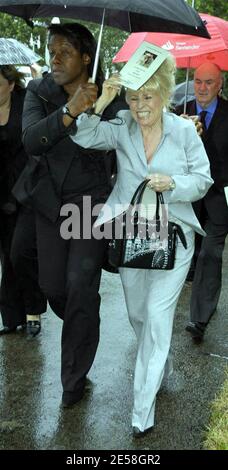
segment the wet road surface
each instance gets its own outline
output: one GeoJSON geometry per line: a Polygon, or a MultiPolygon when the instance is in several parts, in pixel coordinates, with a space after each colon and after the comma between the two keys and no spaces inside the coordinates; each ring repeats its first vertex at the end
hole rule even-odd
{"type": "Polygon", "coordinates": [[[204,342],[199,346],[192,344],[189,334],[185,332],[185,325],[188,319],[189,300],[191,288],[185,286],[177,308],[172,345],[174,364],[174,373],[158,395],[156,411],[156,425],[152,433],[139,440],[132,439],[131,430],[131,418],[133,375],[136,347],[134,335],[128,322],[119,276],[104,272],[101,287],[102,304],[101,309],[101,338],[94,364],[89,374],[93,387],[78,404],[70,409],[61,409],[60,355],[61,321],[49,310],[42,318],[42,331],[40,335],[32,339],[22,332],[0,338],[0,449],[49,450],[86,450],[142,449],[146,450],[201,449],[203,438],[210,415],[210,404],[223,383],[225,367],[228,363],[225,358],[207,355],[211,353],[220,356],[228,357],[228,305],[228,293],[226,287],[228,283],[228,248],[226,248],[224,263],[223,288],[218,309],[211,321],[206,333],[204,342]]]}

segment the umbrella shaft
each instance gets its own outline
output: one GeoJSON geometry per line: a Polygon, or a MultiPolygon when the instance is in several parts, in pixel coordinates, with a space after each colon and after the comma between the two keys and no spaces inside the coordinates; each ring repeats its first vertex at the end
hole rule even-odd
{"type": "Polygon", "coordinates": [[[95,83],[96,79],[97,72],[99,60],[100,51],[102,38],[104,24],[105,14],[105,10],[104,8],[103,12],[101,25],[98,39],[97,46],[94,63],[92,77],[92,83],[95,83]]]}

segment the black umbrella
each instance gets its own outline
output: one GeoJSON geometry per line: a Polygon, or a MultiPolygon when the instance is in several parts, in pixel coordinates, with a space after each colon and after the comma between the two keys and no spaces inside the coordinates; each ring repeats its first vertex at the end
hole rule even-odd
{"type": "Polygon", "coordinates": [[[124,30],[133,32],[152,31],[162,31],[196,35],[209,38],[210,37],[205,26],[197,12],[192,8],[183,0],[117,0],[113,1],[107,0],[39,0],[39,4],[37,0],[0,0],[0,11],[24,18],[28,23],[33,18],[55,16],[73,18],[101,23],[104,9],[106,10],[105,15],[105,25],[110,26],[117,27],[124,30]]]}

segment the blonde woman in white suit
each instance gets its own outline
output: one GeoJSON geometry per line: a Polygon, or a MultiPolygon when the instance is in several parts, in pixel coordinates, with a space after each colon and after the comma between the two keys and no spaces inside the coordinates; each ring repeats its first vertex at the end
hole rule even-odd
{"type": "MultiPolygon", "coordinates": [[[[83,113],[77,120],[77,131],[72,138],[79,146],[104,150],[115,149],[117,154],[118,175],[114,188],[96,222],[96,226],[106,223],[111,217],[116,216],[128,205],[138,185],[145,179],[149,179],[148,186],[155,191],[162,192],[169,211],[169,220],[177,222],[183,229],[187,242],[187,249],[178,241],[174,270],[168,271],[121,268],[120,272],[130,321],[136,334],[138,347],[134,380],[134,404],[132,417],[133,437],[140,437],[153,428],[156,396],[161,384],[170,347],[174,314],[179,296],[189,268],[194,249],[194,232],[205,235],[193,211],[191,203],[203,197],[213,182],[210,175],[209,162],[201,140],[198,136],[193,123],[164,110],[168,108],[175,81],[175,65],[170,55],[145,85],[137,91],[127,89],[126,98],[130,109],[118,113],[114,121],[101,121],[99,116],[89,116],[83,113]]],[[[88,83],[67,103],[71,116],[76,116],[92,105],[96,99],[96,86],[88,83]]],[[[101,114],[116,95],[119,89],[117,77],[112,77],[104,83],[102,96],[96,101],[95,112],[101,114]]]]}

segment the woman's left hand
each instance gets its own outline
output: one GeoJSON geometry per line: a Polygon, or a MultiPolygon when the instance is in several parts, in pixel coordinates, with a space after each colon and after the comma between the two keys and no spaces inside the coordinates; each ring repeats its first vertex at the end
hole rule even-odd
{"type": "Polygon", "coordinates": [[[173,181],[171,176],[157,173],[153,173],[155,174],[148,175],[147,179],[149,179],[149,181],[147,185],[148,187],[156,192],[162,192],[170,189],[170,185],[173,181]]]}

